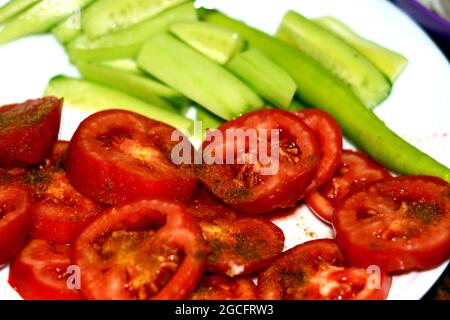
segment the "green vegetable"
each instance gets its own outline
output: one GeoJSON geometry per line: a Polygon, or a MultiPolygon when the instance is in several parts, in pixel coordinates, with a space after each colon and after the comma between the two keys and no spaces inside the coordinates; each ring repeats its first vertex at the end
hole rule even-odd
{"type": "Polygon", "coordinates": [[[383,47],[362,37],[356,33],[350,28],[342,22],[335,18],[331,17],[322,17],[313,20],[318,24],[332,32],[341,38],[350,45],[352,46],[368,59],[381,71],[389,78],[392,83],[396,81],[408,64],[408,60],[403,55],[383,47]]]}
{"type": "Polygon", "coordinates": [[[138,56],[138,65],[143,69],[155,77],[220,117],[229,120],[251,110],[263,107],[264,103],[257,94],[224,68],[208,59],[196,51],[167,33],[161,33],[148,41],[143,47],[138,56]]]}
{"type": "Polygon", "coordinates": [[[309,108],[306,105],[297,99],[293,99],[290,106],[289,106],[288,110],[291,111],[303,110],[309,108]]]}
{"type": "Polygon", "coordinates": [[[203,16],[206,21],[229,27],[244,36],[249,42],[250,47],[258,48],[287,71],[297,83],[298,87],[297,94],[300,99],[309,105],[319,108],[329,113],[337,120],[347,137],[353,141],[355,145],[362,149],[384,166],[396,172],[409,175],[414,174],[421,174],[441,177],[450,183],[450,169],[430,157],[402,139],[388,128],[371,110],[367,109],[346,85],[313,59],[296,49],[262,32],[247,26],[243,23],[235,20],[215,11],[210,11],[203,16]]]}
{"type": "Polygon", "coordinates": [[[116,60],[108,60],[96,61],[95,63],[99,64],[103,66],[124,71],[138,75],[144,75],[144,73],[138,66],[135,60],[129,59],[118,59],[116,60]]]}
{"type": "Polygon", "coordinates": [[[273,105],[280,108],[288,109],[297,89],[297,85],[287,72],[276,64],[260,51],[255,49],[251,49],[239,54],[227,64],[227,68],[244,81],[260,95],[273,105]]]}
{"type": "Polygon", "coordinates": [[[43,0],[38,3],[9,22],[0,32],[0,44],[4,44],[22,37],[29,35],[48,31],[51,28],[58,23],[79,10],[94,0],[43,0]]]}
{"type": "Polygon", "coordinates": [[[56,37],[60,43],[64,45],[75,39],[75,38],[81,34],[80,12],[76,12],[65,20],[60,23],[55,27],[51,31],[56,37]]]}
{"type": "Polygon", "coordinates": [[[285,16],[277,32],[277,37],[290,44],[317,60],[333,73],[349,84],[352,89],[356,94],[368,108],[372,108],[378,105],[389,96],[391,89],[391,85],[387,78],[369,61],[355,49],[325,29],[299,14],[290,10],[285,16]]]}
{"type": "Polygon", "coordinates": [[[166,30],[169,25],[175,22],[182,21],[193,21],[197,20],[197,15],[192,3],[188,3],[176,7],[166,11],[153,18],[148,19],[136,25],[125,30],[103,36],[94,40],[90,40],[85,34],[78,37],[68,45],[68,50],[70,58],[74,61],[81,60],[100,60],[113,59],[134,58],[137,54],[145,41],[157,33],[166,30]]]}
{"type": "Polygon", "coordinates": [[[2,23],[6,22],[18,14],[22,12],[36,3],[41,0],[11,0],[6,3],[0,8],[0,23],[2,23]]]}
{"type": "Polygon", "coordinates": [[[171,32],[181,40],[189,45],[212,60],[220,64],[225,64],[234,56],[244,48],[245,42],[243,38],[237,33],[224,27],[211,24],[204,22],[193,21],[191,22],[181,22],[173,24],[169,27],[169,31],[171,32]]]}
{"type": "Polygon", "coordinates": [[[208,129],[212,130],[217,128],[226,121],[216,116],[207,110],[197,105],[192,105],[190,106],[186,106],[181,109],[181,114],[190,119],[194,120],[194,129],[191,138],[195,143],[200,144],[204,140],[205,134],[208,129]]]}
{"type": "Polygon", "coordinates": [[[116,90],[97,84],[87,81],[63,76],[59,76],[50,80],[44,94],[49,96],[64,97],[64,105],[86,112],[92,113],[107,109],[122,109],[136,112],[150,118],[164,122],[180,129],[190,130],[192,126],[192,121],[176,113],[168,111],[144,102],[143,101],[116,90]]]}
{"type": "Polygon", "coordinates": [[[119,0],[99,0],[87,9],[85,11],[82,18],[82,24],[84,32],[92,39],[114,32],[129,28],[170,8],[180,4],[189,0],[119,0]]]}

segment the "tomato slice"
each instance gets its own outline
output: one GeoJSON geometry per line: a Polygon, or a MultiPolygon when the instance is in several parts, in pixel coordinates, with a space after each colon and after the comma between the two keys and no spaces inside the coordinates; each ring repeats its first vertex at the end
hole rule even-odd
{"type": "Polygon", "coordinates": [[[414,269],[427,269],[438,265],[450,258],[450,185],[439,178],[420,176],[406,176],[393,178],[373,183],[351,194],[340,206],[333,217],[333,225],[336,231],[336,238],[350,262],[358,266],[377,265],[389,272],[402,272],[414,269]]]}
{"type": "Polygon", "coordinates": [[[0,266],[8,262],[20,249],[31,227],[31,206],[32,200],[29,191],[19,185],[13,184],[2,184],[13,180],[5,171],[0,171],[0,266]]]}
{"type": "Polygon", "coordinates": [[[201,230],[187,211],[185,207],[178,203],[159,200],[142,200],[119,207],[108,209],[98,218],[91,223],[75,242],[74,255],[74,261],[80,267],[82,290],[86,297],[90,299],[119,299],[123,300],[134,299],[146,300],[151,299],[184,299],[189,298],[201,279],[206,263],[206,259],[209,249],[201,234],[201,230]]]}
{"type": "Polygon", "coordinates": [[[192,165],[175,165],[171,159],[172,149],[179,141],[171,141],[171,135],[176,129],[163,123],[149,119],[135,113],[121,110],[109,110],[96,113],[82,122],[75,133],[70,143],[66,164],[66,171],[71,183],[77,190],[91,198],[108,205],[115,205],[130,201],[144,198],[159,197],[187,201],[195,189],[197,182],[192,165]]]}
{"type": "Polygon", "coordinates": [[[390,177],[390,175],[388,171],[376,163],[367,156],[360,152],[344,150],[341,159],[339,167],[336,171],[334,177],[317,190],[316,192],[306,198],[308,207],[320,218],[327,223],[331,223],[331,219],[336,208],[345,196],[354,190],[368,183],[390,177]]]}
{"type": "Polygon", "coordinates": [[[316,172],[320,151],[315,135],[304,123],[300,118],[289,112],[280,110],[271,109],[252,112],[246,114],[222,125],[213,133],[211,141],[205,141],[203,145],[204,157],[207,161],[198,168],[199,174],[202,181],[210,191],[227,204],[242,212],[251,213],[259,213],[268,212],[278,208],[291,207],[301,198],[316,172]],[[279,155],[278,159],[272,151],[279,150],[279,155]],[[272,137],[272,130],[278,133],[272,137]],[[210,160],[217,160],[212,165],[210,160]],[[262,142],[268,144],[266,149],[262,142]],[[218,136],[224,137],[218,140],[218,136]],[[278,138],[278,142],[272,139],[278,138]],[[263,159],[272,161],[261,161],[263,159]]]}
{"type": "Polygon", "coordinates": [[[70,256],[70,245],[65,245],[57,244],[43,240],[36,239],[30,241],[15,258],[10,267],[9,281],[12,287],[20,294],[22,298],[29,300],[80,300],[84,298],[80,291],[69,287],[69,283],[73,284],[68,277],[72,275],[68,267],[71,265],[70,256]]]}
{"type": "Polygon", "coordinates": [[[253,300],[257,299],[257,288],[253,281],[249,278],[242,277],[236,278],[229,278],[224,276],[214,275],[205,275],[197,289],[192,295],[190,299],[195,300],[253,300]]]}
{"type": "Polygon", "coordinates": [[[33,206],[33,216],[32,237],[69,245],[77,235],[85,228],[89,221],[103,209],[103,206],[81,194],[71,186],[66,176],[64,168],[64,162],[68,146],[68,142],[60,141],[56,143],[52,153],[44,164],[35,169],[31,169],[23,175],[22,180],[25,184],[29,185],[35,192],[35,202],[33,206]]]}
{"type": "Polygon", "coordinates": [[[339,166],[342,153],[342,132],[337,122],[327,113],[318,109],[307,109],[294,112],[294,114],[300,117],[308,127],[312,129],[317,136],[320,148],[320,160],[317,172],[313,180],[306,190],[305,194],[311,194],[331,178],[339,166]]]}
{"type": "Polygon", "coordinates": [[[52,97],[47,97],[41,99],[29,100],[23,103],[19,104],[8,105],[0,107],[0,167],[10,167],[15,165],[24,166],[41,162],[50,152],[57,138],[60,124],[61,112],[63,100],[52,97]]]}
{"type": "Polygon", "coordinates": [[[189,211],[194,218],[199,224],[202,230],[204,238],[209,242],[212,248],[212,253],[208,256],[207,270],[212,273],[224,275],[231,277],[252,273],[266,268],[282,251],[284,247],[284,235],[281,229],[267,219],[252,217],[239,217],[235,211],[227,207],[218,201],[217,198],[202,188],[193,202],[189,205],[189,211]]]}
{"type": "Polygon", "coordinates": [[[391,277],[382,272],[373,275],[372,271],[349,266],[346,262],[343,255],[335,241],[330,239],[308,241],[285,252],[266,270],[258,276],[258,290],[262,299],[277,300],[283,299],[290,300],[339,300],[348,299],[381,300],[387,297],[391,284],[391,277]]]}

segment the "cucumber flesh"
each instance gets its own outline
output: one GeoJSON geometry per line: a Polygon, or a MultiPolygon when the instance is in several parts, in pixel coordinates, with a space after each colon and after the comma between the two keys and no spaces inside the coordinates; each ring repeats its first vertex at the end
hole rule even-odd
{"type": "Polygon", "coordinates": [[[153,18],[151,18],[125,30],[103,36],[94,40],[90,40],[86,35],[79,36],[69,44],[68,49],[69,55],[72,61],[83,60],[101,60],[114,59],[135,58],[144,42],[155,34],[167,29],[170,24],[180,21],[193,21],[197,20],[197,15],[192,3],[186,3],[166,11],[153,18]]]}
{"type": "Polygon", "coordinates": [[[265,102],[251,89],[223,67],[211,61],[187,45],[166,33],[161,33],[148,41],[141,50],[138,57],[138,65],[147,72],[180,92],[193,101],[199,104],[223,119],[229,120],[251,110],[263,107],[265,102]]]}
{"type": "Polygon", "coordinates": [[[332,32],[357,50],[369,60],[382,72],[389,78],[392,83],[396,81],[408,64],[408,59],[398,53],[377,44],[360,36],[344,23],[333,17],[322,17],[313,20],[318,24],[332,32]]]}
{"type": "Polygon", "coordinates": [[[92,39],[114,32],[126,29],[138,23],[154,16],[161,12],[185,2],[189,0],[103,0],[99,0],[86,10],[82,18],[82,24],[84,32],[92,39]]]}
{"type": "Polygon", "coordinates": [[[314,58],[349,85],[362,102],[369,108],[373,108],[381,103],[389,96],[391,89],[391,84],[387,78],[368,60],[363,55],[336,36],[303,16],[293,11],[289,11],[285,16],[277,32],[277,37],[290,44],[314,58]]]}
{"type": "Polygon", "coordinates": [[[49,96],[64,97],[64,105],[86,112],[92,113],[108,109],[120,109],[132,111],[156,120],[164,122],[180,129],[190,130],[192,126],[192,121],[176,113],[165,110],[144,102],[141,100],[116,90],[88,81],[63,76],[59,76],[50,80],[44,94],[49,96]]]}
{"type": "Polygon", "coordinates": [[[73,40],[82,33],[81,31],[80,12],[76,12],[53,28],[52,32],[56,37],[60,43],[64,45],[68,43],[73,40]]]}
{"type": "Polygon", "coordinates": [[[22,37],[33,34],[45,32],[52,28],[55,25],[93,1],[94,0],[42,0],[42,1],[33,6],[9,22],[0,32],[0,44],[4,44],[22,37]]]}
{"type": "Polygon", "coordinates": [[[212,60],[220,64],[225,64],[234,56],[244,48],[245,42],[243,38],[237,33],[225,27],[219,26],[205,22],[196,22],[181,22],[173,24],[169,27],[169,31],[181,40],[189,45],[212,60]]]}
{"type": "Polygon", "coordinates": [[[94,62],[96,63],[103,66],[131,73],[138,75],[144,75],[144,73],[138,66],[135,60],[129,59],[118,59],[116,60],[110,60],[98,61],[94,62]]]}
{"type": "Polygon", "coordinates": [[[244,81],[259,94],[270,103],[279,108],[288,109],[295,94],[297,89],[297,85],[287,72],[271,60],[265,55],[257,49],[251,49],[239,54],[235,57],[227,64],[227,68],[244,81]]]}
{"type": "Polygon", "coordinates": [[[2,23],[6,22],[18,14],[22,12],[36,3],[41,0],[11,0],[6,3],[0,8],[0,23],[2,23]]]}

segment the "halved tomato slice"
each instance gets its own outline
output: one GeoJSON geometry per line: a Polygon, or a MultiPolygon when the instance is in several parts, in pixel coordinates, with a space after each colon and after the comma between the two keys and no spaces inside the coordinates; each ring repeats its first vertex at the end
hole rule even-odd
{"type": "Polygon", "coordinates": [[[65,245],[57,244],[43,240],[34,239],[30,241],[14,259],[10,268],[9,281],[12,287],[20,294],[22,298],[29,300],[80,300],[84,298],[79,289],[75,289],[78,275],[72,272],[69,268],[71,264],[70,257],[70,245],[65,245]],[[73,275],[74,277],[74,283],[68,278],[73,275]]]}
{"type": "Polygon", "coordinates": [[[171,136],[176,129],[163,123],[149,119],[136,113],[120,110],[109,110],[96,113],[82,122],[75,133],[70,143],[66,164],[66,171],[71,183],[77,190],[91,198],[108,205],[115,205],[130,201],[144,198],[159,197],[185,201],[189,199],[197,184],[192,165],[177,165],[173,163],[171,157],[172,149],[180,141],[172,141],[171,136]]]}
{"type": "Polygon", "coordinates": [[[336,171],[333,178],[322,186],[317,191],[306,198],[308,207],[320,218],[327,223],[331,223],[332,216],[335,209],[346,195],[352,191],[368,183],[390,177],[390,175],[388,171],[376,163],[367,156],[360,152],[345,150],[343,151],[339,167],[336,171]]]}
{"type": "Polygon", "coordinates": [[[226,123],[219,127],[217,131],[210,133],[211,141],[206,140],[203,145],[204,164],[198,167],[199,174],[202,181],[210,191],[227,204],[242,212],[251,213],[259,213],[268,212],[278,208],[291,207],[301,198],[316,172],[320,156],[320,151],[315,135],[300,118],[289,112],[280,110],[271,109],[251,112],[226,123]]]}
{"type": "Polygon", "coordinates": [[[389,272],[402,272],[414,269],[427,269],[437,266],[450,258],[450,185],[439,178],[420,176],[408,176],[388,179],[371,184],[351,194],[339,207],[333,217],[333,223],[336,233],[336,238],[346,256],[352,264],[364,267],[370,265],[377,265],[389,272]]]}
{"type": "Polygon", "coordinates": [[[387,297],[391,284],[391,277],[387,275],[381,269],[379,273],[373,273],[373,271],[349,266],[335,241],[330,239],[323,239],[310,241],[295,247],[285,252],[266,270],[258,276],[258,290],[262,299],[277,300],[283,299],[290,300],[342,300],[346,299],[381,300],[387,297]]]}
{"type": "Polygon", "coordinates": [[[205,275],[196,291],[192,294],[191,299],[194,300],[253,300],[257,299],[257,289],[252,279],[243,277],[235,278],[229,278],[224,276],[214,275],[205,275]]]}
{"type": "Polygon", "coordinates": [[[159,200],[141,200],[119,207],[108,209],[98,218],[91,223],[75,242],[73,255],[75,263],[80,267],[82,290],[86,297],[90,299],[119,299],[123,300],[134,299],[146,300],[151,299],[184,299],[189,298],[201,279],[206,263],[209,247],[202,237],[201,230],[187,211],[185,207],[178,203],[159,200]]]}
{"type": "Polygon", "coordinates": [[[30,100],[20,104],[7,105],[0,107],[0,167],[24,166],[41,162],[50,153],[57,138],[60,125],[61,112],[63,100],[52,97],[49,97],[40,99],[30,100]]]}

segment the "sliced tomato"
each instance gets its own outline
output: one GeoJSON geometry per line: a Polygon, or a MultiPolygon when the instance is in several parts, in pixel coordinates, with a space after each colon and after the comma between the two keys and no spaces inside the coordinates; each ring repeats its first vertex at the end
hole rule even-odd
{"type": "Polygon", "coordinates": [[[11,183],[13,177],[1,170],[0,175],[0,266],[8,262],[19,250],[28,234],[31,227],[31,211],[32,199],[28,190],[18,185],[11,183]],[[3,184],[8,182],[10,184],[3,184]]]}
{"type": "Polygon", "coordinates": [[[346,299],[381,300],[387,297],[391,284],[391,277],[381,270],[376,274],[369,270],[349,266],[335,241],[330,239],[323,239],[310,241],[295,247],[285,252],[266,270],[258,276],[258,290],[262,299],[277,300],[283,299],[290,300],[342,300],[346,299]]]}
{"type": "Polygon", "coordinates": [[[390,177],[390,175],[388,171],[376,163],[367,156],[360,152],[344,150],[341,159],[339,167],[336,171],[334,177],[315,192],[306,198],[308,207],[320,218],[327,223],[331,223],[331,219],[336,208],[345,196],[354,190],[368,183],[390,177]]]}
{"type": "Polygon", "coordinates": [[[52,97],[49,97],[40,99],[30,100],[20,104],[7,105],[0,108],[0,167],[24,166],[41,162],[50,153],[57,138],[60,125],[61,112],[63,100],[52,97]]]}
{"type": "Polygon", "coordinates": [[[234,210],[228,208],[206,193],[200,193],[200,195],[193,201],[189,207],[189,211],[199,224],[202,230],[204,238],[209,242],[212,248],[212,253],[208,256],[207,270],[213,273],[222,274],[231,277],[252,273],[266,268],[282,251],[284,247],[284,235],[281,229],[279,228],[269,220],[260,218],[250,217],[238,217],[234,210]]]}
{"type": "Polygon", "coordinates": [[[187,211],[185,207],[178,203],[159,200],[142,200],[119,207],[108,209],[98,218],[91,223],[75,242],[74,251],[74,262],[80,267],[82,290],[86,297],[90,299],[119,299],[123,300],[134,299],[146,300],[151,299],[184,299],[189,298],[201,279],[206,263],[206,259],[209,249],[201,234],[201,230],[187,211]]]}
{"type": "Polygon", "coordinates": [[[294,114],[300,117],[308,127],[312,129],[317,136],[320,148],[320,160],[318,170],[313,180],[306,190],[305,192],[307,195],[311,194],[331,178],[339,166],[342,153],[342,146],[343,142],[342,137],[342,132],[337,122],[327,113],[318,109],[307,109],[294,112],[294,114]]]}
{"type": "Polygon", "coordinates": [[[9,281],[12,287],[20,294],[22,298],[29,300],[82,300],[84,298],[79,289],[74,289],[78,276],[68,268],[71,264],[70,257],[70,246],[58,244],[36,239],[30,241],[15,258],[12,263],[10,268],[9,281]],[[74,281],[71,281],[70,276],[74,276],[74,281]]]}
{"type": "Polygon", "coordinates": [[[52,153],[48,159],[38,168],[29,170],[22,178],[23,182],[31,187],[35,192],[35,203],[33,206],[33,216],[32,237],[69,245],[77,235],[85,228],[89,221],[103,209],[103,206],[81,194],[70,185],[64,169],[64,162],[68,146],[68,142],[61,141],[56,143],[52,153]]]}
{"type": "Polygon", "coordinates": [[[192,165],[176,165],[172,162],[171,155],[173,148],[179,141],[171,141],[172,134],[176,129],[163,123],[149,119],[135,113],[121,110],[109,110],[96,113],[82,122],[75,133],[71,141],[66,162],[66,170],[70,181],[77,190],[91,198],[108,205],[115,205],[134,200],[152,197],[159,197],[184,201],[189,199],[196,187],[197,183],[192,165]]]}
{"type": "Polygon", "coordinates": [[[251,112],[226,123],[219,127],[217,131],[211,133],[211,141],[206,140],[203,145],[204,164],[198,167],[200,178],[207,188],[224,202],[240,211],[248,213],[259,213],[268,212],[278,208],[291,207],[301,198],[316,172],[319,161],[320,153],[318,143],[314,134],[304,123],[300,118],[289,112],[280,110],[270,109],[251,112]]]}
{"type": "Polygon", "coordinates": [[[360,266],[377,265],[389,272],[402,272],[414,269],[427,269],[438,265],[450,258],[450,185],[439,178],[420,176],[408,176],[388,179],[371,184],[351,194],[340,206],[333,217],[333,225],[336,231],[336,239],[351,263],[360,266]]]}
{"type": "Polygon", "coordinates": [[[203,278],[199,286],[190,298],[193,300],[253,300],[257,299],[257,288],[253,281],[249,278],[232,278],[216,275],[205,275],[203,278]]]}

